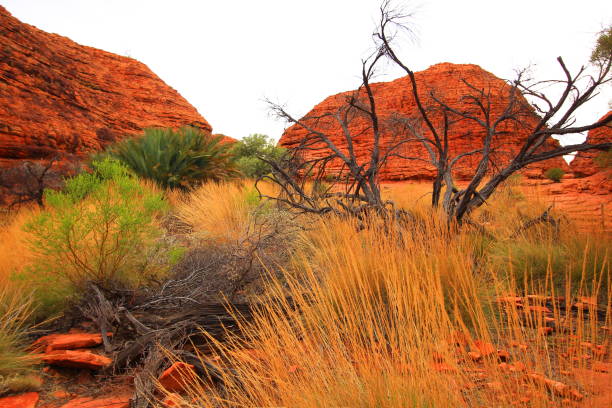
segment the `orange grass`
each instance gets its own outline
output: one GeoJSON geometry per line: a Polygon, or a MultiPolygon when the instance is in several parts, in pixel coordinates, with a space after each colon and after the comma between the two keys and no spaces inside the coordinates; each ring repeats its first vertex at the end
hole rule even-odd
{"type": "MultiPolygon", "coordinates": [[[[564,360],[551,357],[551,347],[557,347],[556,338],[537,335],[544,323],[541,317],[529,320],[526,325],[519,325],[518,308],[503,314],[494,302],[497,297],[518,290],[486,270],[474,271],[471,241],[462,235],[450,239],[445,229],[433,220],[423,232],[393,234],[374,223],[360,232],[350,220],[328,219],[303,235],[294,265],[280,279],[271,275],[267,292],[252,322],[241,322],[245,339],[230,336],[228,344],[214,342],[219,356],[211,360],[232,366],[235,374],[226,373],[226,394],[218,393],[211,387],[193,382],[187,406],[285,407],[397,407],[512,406],[519,398],[528,398],[531,407],[551,406],[566,397],[548,391],[546,383],[529,380],[527,373],[538,373],[553,379],[566,367],[564,360]],[[467,350],[475,350],[475,339],[510,350],[512,362],[525,363],[525,369],[499,365],[496,355],[477,363],[468,359],[467,350]]],[[[555,311],[555,318],[574,322],[576,341],[593,341],[604,345],[610,339],[599,334],[600,323],[588,317],[581,320],[555,311]]],[[[603,270],[597,275],[600,282],[610,286],[609,270],[603,270]]],[[[522,288],[531,294],[537,288],[522,288]]]]}
{"type": "MultiPolygon", "coordinates": [[[[189,194],[179,199],[175,209],[178,218],[193,228],[193,235],[202,239],[211,239],[219,241],[239,242],[248,231],[253,222],[254,209],[260,204],[258,193],[253,186],[253,182],[248,180],[220,183],[210,182],[202,185],[189,194]]],[[[260,188],[272,190],[271,186],[260,183],[260,188]]]]}
{"type": "Polygon", "coordinates": [[[0,227],[0,287],[7,287],[11,284],[10,291],[17,291],[22,290],[11,281],[11,276],[16,273],[20,272],[29,262],[32,256],[26,241],[27,233],[23,232],[23,227],[33,216],[39,212],[39,209],[35,207],[22,207],[18,212],[7,214],[4,222],[0,227]]]}
{"type": "MultiPolygon", "coordinates": [[[[589,361],[576,352],[584,342],[592,343],[595,351],[609,346],[609,332],[601,330],[602,324],[610,326],[611,288],[609,259],[605,250],[596,256],[603,257],[599,269],[588,271],[587,261],[583,263],[579,288],[573,288],[570,271],[547,268],[546,277],[537,281],[526,271],[512,274],[490,261],[491,243],[482,243],[483,238],[468,228],[451,234],[439,214],[429,211],[427,197],[418,200],[426,191],[421,186],[393,185],[383,192],[403,207],[416,210],[425,227],[411,231],[399,231],[386,228],[374,218],[361,230],[353,221],[334,218],[304,220],[309,229],[298,240],[292,264],[280,276],[271,274],[253,319],[246,321],[237,316],[244,336],[230,335],[224,344],[209,338],[215,352],[202,358],[218,366],[225,376],[224,392],[193,377],[183,402],[188,407],[397,407],[516,406],[549,407],[584,397],[589,392],[579,380],[567,375],[567,370],[587,366],[603,356],[593,354],[589,361]],[[565,297],[569,306],[581,296],[595,297],[608,312],[608,322],[598,321],[593,304],[575,314],[555,300],[551,315],[559,329],[550,336],[543,335],[547,317],[541,313],[525,313],[525,305],[498,303],[498,298],[519,293],[541,296],[528,301],[530,306],[543,306],[546,296],[565,297]],[[494,345],[492,356],[473,361],[467,351],[478,351],[477,342],[494,345]],[[497,348],[509,351],[509,363],[499,363],[497,348]],[[561,294],[557,293],[558,281],[566,281],[561,294]]],[[[474,215],[504,243],[521,240],[527,246],[534,239],[551,236],[550,226],[542,225],[509,241],[508,235],[530,216],[540,215],[546,204],[519,197],[509,186],[474,215]]],[[[212,212],[215,223],[205,219],[200,229],[223,232],[222,221],[232,217],[212,212]]],[[[205,202],[228,194],[216,189],[217,193],[199,197],[205,208],[222,204],[205,202]]],[[[571,236],[571,230],[557,239],[566,242],[571,236]]],[[[232,208],[244,208],[237,201],[232,208]]]]}

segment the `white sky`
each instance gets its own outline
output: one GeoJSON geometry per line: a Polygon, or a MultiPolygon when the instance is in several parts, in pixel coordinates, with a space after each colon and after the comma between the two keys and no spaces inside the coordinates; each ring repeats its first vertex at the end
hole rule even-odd
{"type": "MultiPolygon", "coordinates": [[[[287,104],[289,111],[300,117],[329,95],[355,88],[359,83],[360,61],[372,47],[371,37],[380,0],[2,0],[1,4],[22,21],[46,31],[64,35],[79,43],[135,58],[145,63],[168,84],[178,90],[211,124],[214,132],[240,138],[252,133],[264,133],[278,139],[286,126],[269,115],[263,97],[287,104]]],[[[439,62],[474,63],[502,78],[512,78],[515,69],[535,64],[534,76],[541,79],[559,78],[560,72],[555,58],[561,54],[570,68],[575,69],[587,62],[598,30],[612,23],[612,0],[418,0],[404,3],[418,10],[414,20],[418,37],[416,42],[403,42],[399,52],[415,71],[439,62]]],[[[599,119],[608,110],[608,101],[612,100],[612,86],[608,86],[578,118],[580,122],[599,119]]],[[[388,74],[378,79],[391,80],[401,75],[399,70],[387,67],[388,74]]]]}

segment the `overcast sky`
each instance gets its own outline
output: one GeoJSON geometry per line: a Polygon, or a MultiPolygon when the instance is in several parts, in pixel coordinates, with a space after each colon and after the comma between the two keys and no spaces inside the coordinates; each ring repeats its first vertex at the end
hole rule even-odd
{"type": "MultiPolygon", "coordinates": [[[[135,58],[145,63],[168,84],[178,90],[211,124],[214,132],[240,138],[252,133],[264,133],[278,139],[286,125],[269,116],[262,99],[267,98],[287,104],[288,110],[300,117],[327,96],[355,88],[359,83],[360,60],[372,49],[371,35],[380,0],[4,0],[0,1],[14,16],[43,30],[64,35],[79,43],[135,58]]],[[[598,30],[612,23],[612,0],[419,0],[408,2],[396,1],[416,11],[414,21],[417,41],[401,43],[400,54],[415,71],[439,62],[474,63],[502,78],[512,78],[516,69],[533,65],[535,78],[558,78],[560,73],[555,57],[561,55],[573,70],[587,62],[598,30]]],[[[599,119],[608,110],[608,101],[612,100],[612,86],[608,86],[578,119],[583,121],[599,119]]],[[[378,78],[385,81],[397,78],[402,73],[388,66],[387,74],[378,78]]]]}

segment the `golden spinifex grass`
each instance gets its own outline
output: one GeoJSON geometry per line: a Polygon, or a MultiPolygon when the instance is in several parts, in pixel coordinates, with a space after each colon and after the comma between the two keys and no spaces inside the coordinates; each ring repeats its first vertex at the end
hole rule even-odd
{"type": "MultiPolygon", "coordinates": [[[[193,227],[193,234],[201,238],[222,241],[237,242],[241,241],[253,222],[253,210],[260,204],[259,195],[253,186],[253,182],[245,181],[233,181],[235,182],[215,183],[211,182],[204,184],[189,194],[181,198],[176,207],[176,212],[179,219],[193,227]]],[[[272,190],[271,186],[260,182],[260,188],[272,190]]]]}
{"type": "Polygon", "coordinates": [[[11,285],[7,282],[0,282],[0,395],[9,392],[16,392],[37,387],[39,382],[29,376],[32,366],[38,362],[37,358],[25,351],[24,337],[29,328],[29,319],[32,312],[32,298],[24,294],[26,290],[17,290],[16,285],[11,285]]]}
{"type": "MultiPolygon", "coordinates": [[[[219,364],[231,368],[225,371],[225,387],[221,390],[192,380],[186,406],[389,407],[511,406],[522,398],[532,407],[551,406],[566,398],[582,398],[585,392],[576,381],[563,376],[561,372],[578,364],[566,353],[572,347],[560,326],[557,334],[546,336],[543,330],[547,323],[544,313],[531,311],[530,307],[543,306],[546,296],[558,297],[553,288],[555,270],[551,269],[545,280],[535,283],[526,274],[522,282],[503,271],[493,269],[467,229],[454,233],[433,213],[417,229],[400,231],[385,228],[378,220],[370,220],[365,229],[350,220],[331,218],[311,223],[311,228],[302,235],[293,264],[282,276],[269,276],[267,294],[262,298],[252,321],[241,321],[242,338],[230,335],[227,343],[211,342],[216,346],[219,364]],[[541,296],[521,305],[495,302],[498,297],[524,293],[541,296]],[[500,364],[497,347],[509,350],[509,362],[500,364]]],[[[607,332],[602,332],[595,313],[574,313],[555,304],[553,314],[555,321],[572,326],[572,342],[589,341],[602,346],[609,341],[607,332]]],[[[602,286],[611,287],[608,261],[591,275],[595,284],[583,286],[582,293],[576,293],[568,276],[565,297],[572,300],[579,295],[600,297],[602,286]]],[[[608,294],[603,301],[610,309],[610,298],[608,294]]]]}
{"type": "Polygon", "coordinates": [[[23,230],[24,225],[35,215],[40,211],[37,208],[23,207],[17,212],[8,213],[5,217],[5,222],[0,227],[0,284],[7,284],[13,274],[20,271],[28,262],[31,256],[26,240],[27,234],[23,230]]]}
{"type": "Polygon", "coordinates": [[[27,284],[23,282],[15,282],[12,278],[13,274],[20,272],[28,262],[30,255],[25,239],[25,233],[22,229],[27,220],[39,211],[35,208],[23,207],[19,211],[7,214],[0,229],[0,394],[7,392],[18,391],[33,388],[38,384],[29,375],[32,366],[38,361],[25,352],[23,339],[30,326],[29,320],[33,311],[31,293],[27,284]]]}
{"type": "Polygon", "coordinates": [[[248,188],[240,182],[232,182],[230,183],[207,183],[199,187],[181,202],[177,205],[177,214],[180,219],[192,226],[194,230],[209,237],[219,239],[237,240],[248,225],[250,207],[247,200],[248,188]]]}

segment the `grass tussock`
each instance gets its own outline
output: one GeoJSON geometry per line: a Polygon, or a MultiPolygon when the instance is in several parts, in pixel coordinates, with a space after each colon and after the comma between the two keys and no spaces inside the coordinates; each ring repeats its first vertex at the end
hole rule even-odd
{"type": "Polygon", "coordinates": [[[0,395],[10,392],[17,392],[37,388],[41,386],[31,374],[33,366],[37,363],[37,359],[25,351],[25,336],[29,328],[29,320],[33,311],[31,296],[24,296],[25,290],[15,290],[16,286],[5,282],[0,284],[0,395]]]}
{"type": "Polygon", "coordinates": [[[581,382],[562,374],[586,362],[575,357],[582,344],[609,345],[609,333],[599,329],[611,321],[598,321],[597,307],[610,310],[610,265],[605,242],[593,244],[570,231],[559,235],[553,226],[542,224],[508,238],[543,207],[536,203],[523,206],[523,198],[510,203],[502,197],[485,208],[488,214],[477,214],[492,236],[488,238],[467,227],[455,232],[435,213],[419,210],[420,227],[402,231],[386,228],[382,222],[372,219],[364,225],[345,219],[304,220],[308,227],[298,238],[290,265],[280,274],[270,274],[253,321],[241,321],[243,337],[231,336],[226,344],[213,341],[218,354],[211,359],[222,367],[227,364],[233,369],[225,371],[225,387],[222,392],[193,380],[185,406],[202,407],[216,406],[383,407],[483,406],[511,407],[519,398],[527,398],[531,407],[548,407],[572,397],[567,390],[581,392],[581,382]],[[537,307],[550,308],[558,330],[551,336],[544,335],[548,323],[542,313],[525,312],[537,307]],[[569,305],[581,298],[597,299],[599,305],[576,312],[569,305]],[[494,348],[491,355],[474,362],[468,352],[477,352],[484,344],[494,348]],[[566,395],[555,391],[543,379],[568,383],[566,395]],[[519,294],[532,295],[513,305],[498,299],[519,294]],[[501,365],[496,350],[509,351],[509,362],[501,365]],[[532,248],[538,262],[515,248],[532,248]],[[546,245],[535,246],[545,238],[546,245]],[[533,266],[544,272],[533,273],[533,266]],[[564,256],[556,265],[561,250],[564,256]]]}

